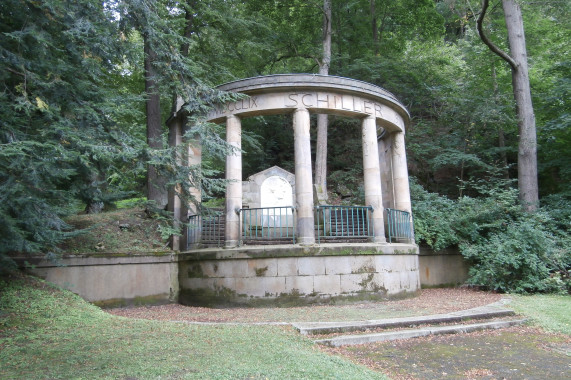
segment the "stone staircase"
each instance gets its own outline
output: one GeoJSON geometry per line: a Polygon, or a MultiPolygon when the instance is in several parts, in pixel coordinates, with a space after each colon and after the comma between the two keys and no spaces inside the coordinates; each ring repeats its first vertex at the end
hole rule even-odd
{"type": "Polygon", "coordinates": [[[301,334],[319,336],[315,343],[335,347],[370,343],[401,339],[407,339],[432,335],[463,333],[492,329],[504,328],[524,323],[526,319],[516,318],[513,310],[505,308],[501,302],[489,305],[462,311],[443,314],[375,320],[344,322],[324,322],[294,323],[293,325],[301,334]]]}

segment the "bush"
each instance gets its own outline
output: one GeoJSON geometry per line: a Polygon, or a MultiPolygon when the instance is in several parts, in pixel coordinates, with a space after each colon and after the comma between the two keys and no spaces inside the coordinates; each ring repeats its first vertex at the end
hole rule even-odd
{"type": "Polygon", "coordinates": [[[436,194],[427,192],[414,182],[411,186],[415,232],[417,243],[424,243],[437,250],[458,244],[462,255],[471,262],[468,282],[494,291],[521,293],[546,292],[569,292],[571,285],[569,271],[571,267],[570,238],[569,229],[571,217],[571,208],[565,196],[553,196],[541,202],[545,205],[535,213],[524,212],[519,203],[517,190],[493,184],[475,186],[482,196],[477,198],[464,197],[454,201],[436,194]]]}
{"type": "Polygon", "coordinates": [[[439,250],[454,245],[458,244],[458,237],[453,228],[457,205],[454,201],[435,193],[431,193],[425,190],[418,184],[414,178],[411,178],[411,198],[413,215],[415,238],[418,243],[423,243],[429,246],[435,250],[439,250]]]}
{"type": "Polygon", "coordinates": [[[505,231],[497,231],[476,242],[468,242],[460,244],[460,249],[463,255],[472,262],[469,283],[482,286],[495,291],[520,293],[549,292],[560,291],[558,284],[550,281],[549,257],[553,251],[553,241],[547,233],[530,218],[530,220],[519,220],[506,226],[505,231]]]}

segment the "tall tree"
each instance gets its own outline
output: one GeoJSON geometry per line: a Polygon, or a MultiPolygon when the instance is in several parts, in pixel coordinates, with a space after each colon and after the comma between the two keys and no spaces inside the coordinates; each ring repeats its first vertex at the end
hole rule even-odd
{"type": "Polygon", "coordinates": [[[127,42],[120,39],[114,16],[103,2],[92,0],[68,1],[64,0],[34,1],[7,0],[0,4],[0,131],[0,251],[0,255],[13,252],[26,253],[53,253],[57,251],[57,244],[70,233],[62,218],[81,203],[88,206],[106,200],[104,189],[106,171],[124,158],[128,160],[137,157],[138,148],[136,142],[124,133],[119,122],[120,104],[131,102],[130,95],[117,93],[111,76],[121,70],[121,63],[129,54],[127,42]]]}
{"type": "Polygon", "coordinates": [[[518,121],[519,136],[518,151],[518,186],[520,194],[520,199],[524,208],[529,211],[533,211],[537,209],[539,201],[539,195],[537,165],[537,142],[535,120],[530,87],[527,58],[526,44],[521,7],[515,0],[502,0],[502,2],[508,35],[508,39],[511,55],[504,52],[487,37],[483,30],[483,21],[489,6],[489,0],[482,0],[482,10],[477,21],[478,31],[481,39],[489,48],[494,53],[500,57],[510,65],[512,73],[512,83],[518,121]]]}
{"type": "MultiPolygon", "coordinates": [[[[153,47],[152,38],[149,32],[143,32],[144,48],[144,66],[145,78],[146,108],[146,127],[147,143],[150,149],[164,149],[163,137],[164,127],[162,122],[160,102],[160,92],[156,77],[157,73],[154,67],[156,63],[157,57],[153,47]]],[[[149,163],[147,169],[146,184],[147,196],[147,200],[154,202],[154,206],[160,209],[164,209],[168,202],[168,195],[166,187],[166,178],[161,174],[155,165],[149,163]]]]}
{"type": "MultiPolygon", "coordinates": [[[[328,114],[317,114],[317,136],[316,147],[315,170],[315,183],[318,201],[323,202],[327,200],[327,145],[328,123],[328,114]]],[[[323,5],[323,19],[322,40],[323,54],[319,62],[319,74],[324,75],[328,75],[331,62],[331,44],[332,22],[331,20],[332,14],[331,0],[324,0],[323,5]]]]}

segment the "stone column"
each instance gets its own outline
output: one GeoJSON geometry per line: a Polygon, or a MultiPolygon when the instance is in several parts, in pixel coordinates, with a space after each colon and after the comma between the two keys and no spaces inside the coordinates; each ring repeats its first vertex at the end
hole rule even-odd
{"type": "Polygon", "coordinates": [[[393,174],[392,172],[394,191],[394,204],[396,209],[411,213],[411,206],[409,182],[405,146],[405,136],[404,132],[395,132],[391,134],[392,142],[392,148],[393,174]]]}
{"type": "Polygon", "coordinates": [[[293,117],[294,140],[295,160],[295,180],[296,202],[296,213],[297,217],[296,228],[296,239],[299,244],[304,245],[315,244],[314,221],[313,198],[310,133],[310,120],[309,111],[304,108],[299,108],[295,110],[293,117]]]}
{"type": "Polygon", "coordinates": [[[225,244],[226,248],[230,248],[238,246],[240,241],[240,216],[238,212],[242,207],[242,167],[241,144],[241,120],[237,117],[233,115],[227,117],[226,124],[226,139],[228,144],[235,148],[226,158],[226,178],[228,182],[226,189],[226,209],[225,244]]]}
{"type": "MultiPolygon", "coordinates": [[[[189,144],[183,141],[184,128],[186,121],[184,117],[179,115],[171,120],[169,124],[169,146],[178,148],[176,152],[177,156],[176,159],[179,165],[186,165],[190,167],[194,167],[196,171],[200,171],[201,159],[201,146],[198,138],[193,142],[189,144]]],[[[187,204],[181,200],[180,195],[181,189],[179,184],[168,189],[168,203],[167,210],[173,213],[175,221],[175,226],[179,226],[181,222],[188,222],[188,216],[197,214],[198,210],[195,204],[187,204]]],[[[171,247],[175,250],[184,250],[188,248],[187,233],[186,229],[183,229],[182,236],[171,236],[171,247]]],[[[190,193],[195,199],[198,204],[201,200],[201,184],[194,178],[190,178],[191,183],[195,185],[189,188],[190,193]]]]}
{"type": "MultiPolygon", "coordinates": [[[[180,185],[168,186],[168,199],[167,210],[173,214],[174,222],[175,227],[179,226],[183,217],[181,214],[181,200],[178,195],[180,191],[180,185]]],[[[168,142],[170,147],[178,147],[182,142],[182,127],[183,121],[181,116],[172,119],[169,125],[169,131],[168,142]]],[[[186,248],[186,245],[181,244],[181,240],[179,236],[172,235],[171,238],[170,245],[173,250],[182,250],[186,248]]],[[[180,157],[177,157],[177,161],[180,163],[180,157]]]]}
{"type": "Polygon", "coordinates": [[[366,205],[373,207],[372,219],[374,235],[373,242],[382,243],[386,242],[384,227],[384,213],[382,197],[381,178],[377,140],[376,122],[375,117],[369,116],[364,119],[362,123],[363,168],[364,174],[364,181],[365,199],[366,205]]]}
{"type": "MultiPolygon", "coordinates": [[[[195,201],[195,203],[190,203],[182,208],[181,212],[184,213],[185,219],[192,215],[196,215],[200,214],[201,192],[200,174],[202,158],[202,150],[200,138],[199,136],[195,136],[193,140],[187,143],[185,151],[186,156],[185,159],[186,163],[193,171],[197,175],[190,178],[191,185],[189,192],[195,201]]],[[[195,229],[192,233],[195,241],[190,243],[199,243],[201,239],[201,228],[195,225],[195,229]]],[[[185,232],[181,238],[181,245],[189,247],[189,243],[187,240],[188,236],[185,232]]]]}

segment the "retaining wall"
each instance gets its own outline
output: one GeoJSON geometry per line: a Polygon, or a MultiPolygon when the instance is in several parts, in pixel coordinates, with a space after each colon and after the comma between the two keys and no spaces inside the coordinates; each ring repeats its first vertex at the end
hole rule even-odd
{"type": "Polygon", "coordinates": [[[462,256],[457,248],[452,248],[436,251],[424,246],[420,246],[419,251],[419,270],[421,285],[424,287],[439,287],[459,285],[465,283],[468,277],[469,264],[462,256]]]}
{"type": "Polygon", "coordinates": [[[323,244],[318,246],[304,247],[290,245],[259,247],[241,247],[233,249],[205,249],[181,253],[134,255],[103,254],[63,257],[59,266],[43,259],[21,258],[15,260],[23,267],[26,261],[31,264],[30,272],[73,292],[90,302],[106,307],[176,302],[206,305],[239,304],[253,305],[262,304],[293,304],[319,302],[335,302],[343,300],[360,300],[412,296],[423,286],[440,286],[462,284],[467,278],[468,264],[456,250],[434,252],[422,247],[408,244],[323,244]]]}
{"type": "MultiPolygon", "coordinates": [[[[58,264],[42,259],[25,259],[33,265],[27,270],[33,274],[56,284],[77,294],[86,300],[98,305],[108,307],[149,304],[163,304],[177,301],[179,289],[178,278],[178,264],[176,254],[169,253],[162,255],[135,255],[100,254],[96,256],[69,256],[62,258],[58,264]]],[[[24,258],[18,261],[22,266],[24,258]]]]}

